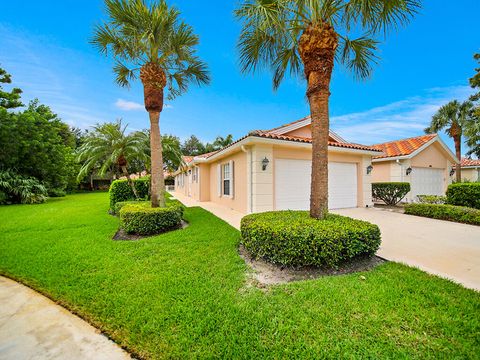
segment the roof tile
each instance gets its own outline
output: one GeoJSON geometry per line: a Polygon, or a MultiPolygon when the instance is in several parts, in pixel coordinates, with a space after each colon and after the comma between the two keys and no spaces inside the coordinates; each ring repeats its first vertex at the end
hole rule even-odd
{"type": "Polygon", "coordinates": [[[378,144],[371,146],[377,149],[383,151],[384,155],[377,156],[374,158],[384,158],[402,156],[409,155],[437,136],[437,134],[430,134],[426,135],[404,139],[378,144]]]}
{"type": "Polygon", "coordinates": [[[461,161],[461,166],[464,167],[475,166],[479,166],[480,168],[480,159],[474,159],[462,158],[461,161]]]}

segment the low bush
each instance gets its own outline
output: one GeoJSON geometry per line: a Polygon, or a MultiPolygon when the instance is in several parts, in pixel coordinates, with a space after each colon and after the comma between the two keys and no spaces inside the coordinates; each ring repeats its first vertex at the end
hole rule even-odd
{"type": "Polygon", "coordinates": [[[116,202],[114,206],[111,210],[111,213],[118,216],[120,214],[120,210],[126,205],[134,205],[146,207],[150,206],[151,203],[148,201],[137,201],[134,200],[130,201],[124,201],[116,202]]]}
{"type": "MultiPolygon", "coordinates": [[[[136,200],[132,189],[127,180],[114,180],[110,186],[109,192],[110,202],[110,207],[113,212],[114,206],[117,202],[136,200]]],[[[133,180],[134,185],[137,192],[138,198],[137,200],[143,199],[144,201],[150,197],[150,177],[142,178],[133,180]]]]}
{"type": "Polygon", "coordinates": [[[128,234],[148,235],[161,233],[170,230],[180,227],[183,215],[184,207],[176,203],[169,204],[165,207],[159,208],[151,208],[149,204],[144,202],[145,203],[131,204],[127,204],[122,207],[120,211],[120,225],[128,234]]]}
{"type": "Polygon", "coordinates": [[[295,266],[336,267],[342,263],[363,255],[373,255],[378,249],[381,241],[380,230],[376,225],[366,222],[338,215],[330,214],[323,220],[312,219],[307,211],[275,211],[248,215],[241,220],[241,242],[249,253],[255,258],[262,258],[273,263],[288,266],[295,266]]]}
{"type": "Polygon", "coordinates": [[[66,195],[66,191],[62,189],[56,188],[51,188],[53,189],[48,189],[48,196],[51,197],[65,197],[66,195]]]}
{"type": "Polygon", "coordinates": [[[480,210],[467,207],[457,206],[445,204],[425,204],[414,203],[405,205],[405,213],[408,214],[437,219],[457,222],[476,225],[480,225],[480,210]]]}
{"type": "Polygon", "coordinates": [[[0,204],[20,204],[18,203],[29,204],[44,203],[48,196],[46,187],[35,178],[22,176],[11,171],[0,171],[0,204]]]}
{"type": "Polygon", "coordinates": [[[402,200],[407,194],[410,190],[410,183],[404,182],[379,182],[375,183],[372,183],[372,197],[378,200],[382,200],[385,204],[394,206],[402,200]]]}
{"type": "Polygon", "coordinates": [[[477,183],[455,183],[448,186],[446,194],[447,198],[447,204],[461,206],[472,207],[470,208],[480,209],[480,183],[476,182],[477,183]]]}
{"type": "Polygon", "coordinates": [[[431,195],[417,195],[417,200],[418,198],[419,203],[428,204],[445,204],[446,202],[446,198],[445,196],[431,195]]]}

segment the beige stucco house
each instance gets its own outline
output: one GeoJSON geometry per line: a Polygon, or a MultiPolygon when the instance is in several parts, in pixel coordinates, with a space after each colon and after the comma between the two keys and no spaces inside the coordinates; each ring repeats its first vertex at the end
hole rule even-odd
{"type": "Polygon", "coordinates": [[[462,158],[461,165],[461,174],[462,180],[464,180],[472,182],[480,182],[480,160],[478,159],[472,159],[462,158]]]}
{"type": "MultiPolygon", "coordinates": [[[[247,213],[289,209],[296,210],[309,208],[311,165],[311,118],[305,118],[270,130],[254,131],[219,151],[198,156],[185,158],[186,165],[175,174],[175,191],[199,201],[208,201],[220,204],[243,213],[247,213]]],[[[347,142],[331,131],[329,141],[329,205],[331,209],[372,206],[371,191],[372,176],[368,168],[371,164],[372,156],[381,154],[380,150],[367,146],[347,142]]]]}
{"type": "Polygon", "coordinates": [[[374,145],[373,147],[384,153],[373,157],[372,162],[373,166],[372,177],[372,182],[409,182],[411,186],[411,190],[407,195],[405,199],[409,203],[417,200],[417,195],[444,195],[447,187],[451,183],[454,176],[454,169],[455,165],[458,161],[455,156],[444,142],[440,138],[437,134],[431,134],[405,139],[374,145]]]}

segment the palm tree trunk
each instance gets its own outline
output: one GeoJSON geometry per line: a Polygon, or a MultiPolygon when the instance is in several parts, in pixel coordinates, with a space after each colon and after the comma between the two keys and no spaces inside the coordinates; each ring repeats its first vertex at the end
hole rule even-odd
{"type": "MultiPolygon", "coordinates": [[[[454,137],[454,141],[456,154],[456,156],[460,163],[461,161],[461,135],[457,135],[454,137]]],[[[461,164],[459,163],[455,165],[456,171],[456,182],[461,182],[462,177],[461,176],[461,164]]]]}
{"type": "Polygon", "coordinates": [[[131,188],[134,195],[135,199],[138,199],[138,194],[136,190],[135,185],[130,177],[129,173],[126,166],[121,166],[122,171],[125,176],[126,176],[128,184],[129,184],[131,188]]]}
{"type": "Polygon", "coordinates": [[[331,25],[326,23],[315,26],[311,26],[305,30],[300,39],[299,46],[299,52],[303,62],[305,74],[308,83],[307,96],[309,100],[311,117],[312,139],[312,162],[310,208],[310,217],[318,219],[324,219],[328,212],[328,149],[329,127],[329,88],[334,61],[335,51],[338,45],[338,36],[331,25]]]}
{"type": "Polygon", "coordinates": [[[328,108],[329,94],[323,91],[312,94],[308,97],[310,105],[312,136],[312,161],[311,184],[310,207],[310,216],[314,218],[321,219],[325,218],[328,211],[328,148],[329,126],[329,112],[328,108]]]}
{"type": "Polygon", "coordinates": [[[165,207],[165,189],[163,169],[163,161],[161,137],[159,122],[160,112],[149,111],[150,123],[150,132],[151,154],[151,197],[152,207],[165,207]]]}

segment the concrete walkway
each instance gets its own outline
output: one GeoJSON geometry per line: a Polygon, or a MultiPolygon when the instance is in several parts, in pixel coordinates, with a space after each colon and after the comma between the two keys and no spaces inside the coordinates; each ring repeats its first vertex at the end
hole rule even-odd
{"type": "MultiPolygon", "coordinates": [[[[373,208],[354,208],[331,211],[339,214],[371,222],[379,226],[382,234],[382,244],[377,254],[386,259],[417,267],[430,273],[452,280],[472,289],[480,290],[480,226],[475,226],[414,216],[373,208]]],[[[173,193],[171,194],[187,206],[199,206],[211,212],[236,228],[240,229],[240,221],[244,214],[211,202],[199,202],[180,194],[173,193]]]]}
{"type": "Polygon", "coordinates": [[[389,260],[400,262],[416,267],[433,274],[453,280],[469,288],[480,290],[480,227],[452,222],[414,216],[373,208],[352,208],[333,211],[339,214],[371,222],[379,226],[382,234],[382,244],[377,254],[389,260]]]}
{"type": "Polygon", "coordinates": [[[129,355],[113,342],[103,335],[96,329],[84,321],[42,295],[14,281],[0,276],[0,360],[46,359],[70,359],[120,360],[130,359],[129,355]]]}

